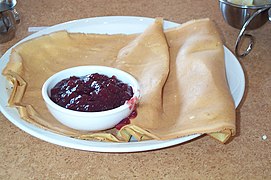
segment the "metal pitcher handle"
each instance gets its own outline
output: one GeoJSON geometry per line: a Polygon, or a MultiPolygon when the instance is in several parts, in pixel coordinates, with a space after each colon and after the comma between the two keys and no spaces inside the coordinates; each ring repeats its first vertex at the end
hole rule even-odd
{"type": "Polygon", "coordinates": [[[271,21],[271,7],[268,11],[269,21],[271,21]]]}
{"type": "Polygon", "coordinates": [[[17,13],[16,9],[13,9],[12,12],[13,16],[15,20],[15,23],[18,24],[20,23],[20,16],[18,12],[17,13]]]}
{"type": "Polygon", "coordinates": [[[248,34],[245,33],[246,28],[253,19],[255,17],[261,13],[262,12],[270,8],[271,7],[266,7],[268,8],[264,8],[260,9],[257,11],[251,16],[249,18],[244,24],[237,38],[235,45],[235,54],[239,57],[243,57],[249,54],[251,51],[253,47],[254,43],[254,39],[252,35],[248,34]],[[249,44],[247,48],[243,53],[239,53],[240,43],[242,39],[243,38],[248,38],[249,40],[249,44]]]}

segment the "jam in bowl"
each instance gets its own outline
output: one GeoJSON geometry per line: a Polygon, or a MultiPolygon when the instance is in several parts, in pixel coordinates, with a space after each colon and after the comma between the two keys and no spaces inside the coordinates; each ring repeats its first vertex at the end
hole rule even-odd
{"type": "Polygon", "coordinates": [[[86,131],[96,131],[108,129],[113,127],[126,118],[133,112],[139,99],[139,86],[137,80],[130,74],[115,68],[100,66],[78,66],[61,71],[51,76],[44,84],[42,88],[42,95],[47,107],[50,112],[58,121],[67,126],[74,129],[86,131]]]}

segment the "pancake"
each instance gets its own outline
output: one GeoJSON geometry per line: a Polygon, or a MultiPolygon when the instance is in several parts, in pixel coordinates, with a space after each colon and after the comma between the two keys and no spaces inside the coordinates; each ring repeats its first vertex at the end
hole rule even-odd
{"type": "MultiPolygon", "coordinates": [[[[229,90],[226,77],[223,46],[218,33],[213,23],[208,19],[202,19],[188,22],[177,28],[172,29],[165,32],[167,41],[169,46],[170,58],[170,73],[163,89],[163,94],[161,98],[152,98],[147,96],[148,99],[146,104],[163,104],[163,110],[151,111],[139,109],[139,113],[142,112],[139,117],[132,121],[130,125],[125,126],[121,131],[125,131],[121,134],[131,133],[139,139],[155,139],[164,140],[198,133],[203,134],[207,133],[222,142],[226,142],[231,136],[235,134],[235,110],[234,103],[229,90]],[[153,117],[160,117],[152,121],[148,120],[150,116],[153,117]]],[[[127,64],[128,58],[123,58],[123,64],[127,64]]],[[[139,107],[143,104],[140,103],[139,107]]],[[[134,51],[137,51],[135,47],[134,51]]],[[[134,53],[140,53],[140,51],[134,53]]]]}
{"type": "Polygon", "coordinates": [[[69,33],[65,31],[56,32],[30,40],[19,45],[13,49],[7,67],[3,70],[3,74],[14,83],[14,89],[9,101],[10,106],[17,107],[23,119],[40,127],[61,134],[82,139],[95,139],[118,142],[128,141],[131,135],[135,136],[138,140],[156,139],[161,140],[171,139],[198,133],[208,134],[222,142],[226,142],[235,132],[235,107],[228,86],[226,78],[223,45],[214,24],[208,19],[193,20],[183,24],[179,27],[163,31],[163,19],[157,18],[155,22],[141,34],[126,35],[120,34],[112,35],[69,33]],[[41,95],[41,88],[46,79],[58,71],[80,65],[101,65],[119,68],[131,74],[137,78],[141,87],[141,98],[137,108],[137,117],[131,120],[131,124],[124,126],[118,133],[116,129],[108,130],[96,133],[77,131],[66,127],[53,118],[47,109],[41,95]]]}
{"type": "MultiPolygon", "coordinates": [[[[113,36],[92,34],[70,33],[64,31],[60,31],[47,35],[46,35],[30,40],[19,45],[14,48],[10,56],[10,60],[2,73],[14,84],[14,88],[9,100],[9,105],[17,107],[22,118],[28,122],[36,125],[41,128],[52,131],[59,134],[75,137],[90,133],[75,130],[67,127],[58,122],[50,113],[47,108],[41,94],[41,88],[45,81],[53,74],[60,71],[71,67],[85,65],[97,65],[110,66],[117,57],[117,52],[131,41],[134,37],[126,35],[119,35],[113,36]]],[[[98,138],[98,139],[107,140],[107,137],[113,137],[107,135],[100,137],[100,132],[98,138]]]]}

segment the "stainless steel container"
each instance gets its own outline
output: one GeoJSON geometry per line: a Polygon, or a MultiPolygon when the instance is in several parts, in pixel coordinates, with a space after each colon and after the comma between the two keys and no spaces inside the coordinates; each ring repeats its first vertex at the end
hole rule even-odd
{"type": "Polygon", "coordinates": [[[16,0],[0,0],[0,43],[3,43],[8,41],[12,39],[15,35],[16,29],[16,25],[19,24],[20,20],[18,12],[14,9],[14,8],[16,4],[16,0]]]}
{"type": "Polygon", "coordinates": [[[268,21],[268,10],[271,6],[271,4],[257,5],[251,6],[239,5],[231,3],[226,0],[219,0],[220,2],[220,7],[224,20],[230,25],[235,28],[240,29],[241,29],[247,20],[257,12],[257,11],[262,10],[258,15],[253,18],[249,24],[246,29],[251,30],[256,29],[260,27],[268,21]]]}
{"type": "Polygon", "coordinates": [[[270,17],[268,11],[270,12],[271,5],[270,1],[266,1],[266,4],[261,2],[265,2],[262,0],[254,0],[255,4],[256,5],[249,5],[251,6],[234,4],[225,0],[219,0],[219,3],[223,18],[228,24],[235,28],[240,29],[240,32],[237,38],[235,45],[235,54],[239,57],[243,57],[249,54],[253,47],[254,43],[254,38],[252,35],[248,34],[245,33],[246,30],[252,30],[256,29],[260,27],[266,23],[270,17]],[[242,38],[247,38],[249,39],[249,43],[246,50],[242,53],[239,52],[240,47],[240,43],[242,40],[242,38]]]}

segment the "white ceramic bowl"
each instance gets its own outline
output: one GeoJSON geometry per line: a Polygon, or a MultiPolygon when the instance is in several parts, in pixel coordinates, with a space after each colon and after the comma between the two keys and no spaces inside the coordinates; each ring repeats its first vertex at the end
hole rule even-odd
{"type": "Polygon", "coordinates": [[[96,131],[108,129],[113,127],[117,124],[123,119],[129,116],[138,100],[140,95],[139,92],[139,85],[137,81],[134,77],[127,73],[118,69],[109,67],[101,66],[80,66],[67,69],[59,72],[50,77],[44,84],[42,88],[42,95],[48,108],[51,113],[58,121],[67,126],[74,129],[86,131],[96,131]],[[71,76],[83,76],[94,73],[97,73],[109,76],[110,77],[114,75],[120,80],[125,83],[131,86],[133,89],[134,94],[132,98],[123,105],[114,109],[100,112],[81,112],[67,109],[56,104],[50,98],[50,91],[58,82],[71,76]]]}

